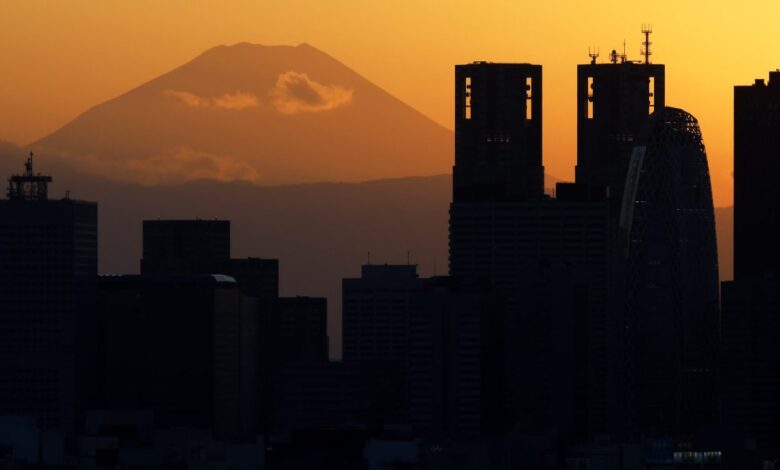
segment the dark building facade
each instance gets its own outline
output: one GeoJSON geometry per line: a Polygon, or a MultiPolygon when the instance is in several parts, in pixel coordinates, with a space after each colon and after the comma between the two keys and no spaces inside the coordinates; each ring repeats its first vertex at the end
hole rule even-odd
{"type": "Polygon", "coordinates": [[[780,215],[775,205],[780,198],[780,188],[775,182],[776,175],[780,174],[780,71],[770,72],[768,83],[760,79],[750,86],[735,86],[734,91],[734,274],[737,280],[752,278],[777,277],[780,272],[780,251],[776,247],[776,234],[780,228],[780,215]]]}
{"type": "Polygon", "coordinates": [[[780,279],[746,279],[722,283],[722,352],[721,357],[722,377],[723,421],[729,426],[754,438],[759,449],[777,450],[780,446],[780,384],[777,379],[780,368],[780,316],[780,279]]]}
{"type": "Polygon", "coordinates": [[[665,106],[665,66],[660,64],[639,63],[631,61],[613,51],[609,62],[577,65],[577,154],[576,181],[581,184],[608,187],[613,208],[619,207],[628,166],[635,140],[644,127],[649,115],[665,106]]]}
{"type": "Polygon", "coordinates": [[[456,129],[455,152],[455,165],[453,171],[453,201],[508,200],[518,200],[543,196],[544,172],[542,164],[542,69],[541,65],[476,62],[471,64],[455,66],[455,125],[456,129]]]}
{"type": "Polygon", "coordinates": [[[483,399],[488,404],[483,432],[517,431],[524,434],[547,435],[550,439],[607,432],[611,404],[610,390],[615,389],[615,371],[609,351],[615,351],[608,332],[618,326],[609,315],[610,249],[613,234],[606,191],[587,184],[559,185],[559,199],[545,197],[543,187],[541,104],[541,69],[540,65],[475,63],[456,67],[455,127],[456,159],[453,174],[453,202],[450,209],[450,275],[458,282],[482,284],[502,307],[481,324],[483,352],[491,366],[482,371],[483,399]],[[571,392],[567,397],[557,391],[564,381],[571,392]]]}
{"type": "Polygon", "coordinates": [[[256,330],[256,311],[243,311],[240,291],[235,280],[224,275],[171,275],[143,276],[101,276],[99,284],[99,307],[102,344],[101,355],[100,393],[103,409],[129,409],[154,412],[156,425],[162,428],[183,427],[213,430],[217,436],[225,438],[240,438],[253,435],[256,423],[253,404],[257,396],[251,388],[255,386],[253,336],[241,334],[256,330]]]}
{"type": "Polygon", "coordinates": [[[361,278],[342,280],[343,360],[348,361],[394,361],[405,364],[408,356],[408,326],[411,313],[410,300],[412,293],[417,291],[423,286],[423,280],[418,277],[416,265],[363,265],[361,278]]]}
{"type": "Polygon", "coordinates": [[[647,432],[683,433],[694,432],[717,421],[717,402],[715,390],[718,319],[718,269],[713,207],[707,159],[698,123],[693,116],[683,110],[667,107],[654,112],[642,133],[636,140],[629,166],[620,218],[621,254],[625,270],[625,327],[627,395],[629,403],[626,413],[628,427],[647,432]]]}
{"type": "Polygon", "coordinates": [[[780,224],[775,205],[780,196],[775,179],[780,166],[780,70],[769,73],[769,82],[759,79],[751,86],[734,86],[734,280],[722,284],[721,294],[722,322],[721,330],[722,346],[721,352],[723,399],[723,419],[728,426],[742,431],[756,439],[757,447],[774,459],[778,458],[777,450],[780,446],[780,383],[777,378],[780,367],[780,344],[777,340],[780,329],[780,251],[774,234],[780,224]]]}
{"type": "Polygon", "coordinates": [[[493,389],[487,392],[495,406],[493,426],[505,430],[517,430],[531,434],[557,433],[582,436],[606,432],[611,429],[610,416],[616,416],[618,400],[611,394],[616,389],[614,343],[615,320],[609,313],[610,257],[611,229],[607,200],[604,193],[576,185],[558,184],[559,198],[525,202],[501,202],[453,203],[450,210],[450,273],[455,279],[486,283],[502,304],[501,313],[494,316],[484,330],[491,338],[482,340],[491,345],[492,363],[500,364],[499,378],[487,378],[493,389]],[[568,383],[569,396],[560,396],[558,386],[561,381],[568,383]],[[578,416],[561,413],[563,409],[580,411],[578,416]]]}
{"type": "Polygon", "coordinates": [[[141,261],[141,274],[166,273],[168,274],[202,272],[205,265],[210,268],[218,262],[230,260],[230,222],[225,220],[199,220],[144,220],[143,225],[143,257],[141,261]]]}
{"type": "Polygon", "coordinates": [[[490,337],[485,330],[489,325],[489,320],[496,311],[495,299],[481,291],[480,286],[461,284],[449,277],[434,277],[426,279],[423,287],[411,295],[410,305],[412,313],[409,318],[409,354],[406,366],[409,423],[416,435],[433,438],[450,437],[473,438],[490,429],[489,372],[491,358],[483,340],[490,337]]]}
{"type": "Polygon", "coordinates": [[[47,185],[52,178],[34,173],[30,156],[25,174],[9,178],[8,199],[0,202],[0,415],[33,416],[41,429],[74,432],[79,424],[81,411],[87,406],[94,392],[95,328],[95,288],[97,277],[97,203],[66,199],[48,200],[47,185]]]}
{"type": "Polygon", "coordinates": [[[276,346],[268,353],[281,358],[282,362],[308,361],[313,362],[328,362],[327,303],[327,299],[316,297],[302,297],[281,297],[275,303],[274,316],[272,328],[275,334],[267,339],[275,342],[276,346]]]}

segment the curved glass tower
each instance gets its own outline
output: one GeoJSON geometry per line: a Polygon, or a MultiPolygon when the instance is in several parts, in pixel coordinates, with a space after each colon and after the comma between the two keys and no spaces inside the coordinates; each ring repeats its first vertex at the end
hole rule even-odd
{"type": "Polygon", "coordinates": [[[718,273],[714,215],[707,159],[698,122],[692,115],[680,109],[665,107],[653,113],[636,142],[629,165],[619,221],[625,277],[625,336],[628,397],[627,416],[630,427],[648,432],[691,432],[714,421],[716,413],[714,367],[718,318],[718,273]]]}

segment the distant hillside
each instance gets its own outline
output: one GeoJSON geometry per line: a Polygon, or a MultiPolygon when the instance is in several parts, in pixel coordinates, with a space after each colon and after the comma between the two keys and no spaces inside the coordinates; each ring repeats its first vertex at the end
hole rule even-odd
{"type": "Polygon", "coordinates": [[[288,184],[323,181],[354,181],[449,173],[453,157],[453,134],[323,52],[307,44],[292,46],[266,46],[243,43],[212,48],[189,62],[118,97],[91,108],[60,129],[32,145],[37,152],[63,158],[84,172],[117,180],[151,184],[166,184],[202,179],[226,181],[243,180],[264,185],[288,184]]]}

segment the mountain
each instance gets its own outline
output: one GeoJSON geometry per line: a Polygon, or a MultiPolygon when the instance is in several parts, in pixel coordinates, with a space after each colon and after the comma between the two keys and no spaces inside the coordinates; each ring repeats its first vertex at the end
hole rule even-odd
{"type": "Polygon", "coordinates": [[[124,94],[91,108],[58,130],[30,145],[39,154],[61,157],[83,172],[118,180],[149,184],[176,183],[201,179],[225,181],[241,180],[267,185],[330,181],[355,181],[449,173],[453,159],[453,133],[397,99],[325,53],[309,45],[289,46],[265,46],[243,43],[212,48],[191,61],[124,94]]]}

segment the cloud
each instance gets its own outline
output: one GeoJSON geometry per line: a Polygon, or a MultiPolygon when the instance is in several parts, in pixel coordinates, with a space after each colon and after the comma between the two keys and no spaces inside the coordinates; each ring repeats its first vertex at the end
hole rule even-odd
{"type": "Polygon", "coordinates": [[[206,108],[211,107],[232,110],[239,110],[258,106],[258,97],[252,94],[238,91],[234,93],[227,93],[219,97],[213,98],[203,97],[189,92],[176,90],[166,90],[162,93],[167,97],[175,99],[188,106],[193,107],[202,107],[206,108]]]}
{"type": "Polygon", "coordinates": [[[188,92],[173,90],[166,90],[163,92],[165,96],[177,99],[184,104],[188,106],[195,107],[209,107],[209,100],[188,92]]]}
{"type": "Polygon", "coordinates": [[[237,92],[232,94],[228,93],[219,98],[213,99],[214,106],[226,109],[241,109],[258,106],[258,100],[256,96],[248,93],[237,92]]]}
{"type": "Polygon", "coordinates": [[[275,86],[270,93],[274,107],[282,114],[295,114],[303,112],[318,112],[332,110],[348,104],[352,101],[353,90],[334,85],[324,85],[313,80],[305,73],[289,71],[279,75],[275,86]]]}
{"type": "Polygon", "coordinates": [[[118,177],[123,180],[152,185],[178,183],[195,180],[206,179],[222,181],[247,181],[255,183],[259,182],[259,175],[253,167],[231,156],[213,154],[196,150],[186,147],[180,147],[145,158],[138,158],[121,161],[109,161],[95,157],[79,157],[80,166],[88,172],[104,176],[118,177]]]}

